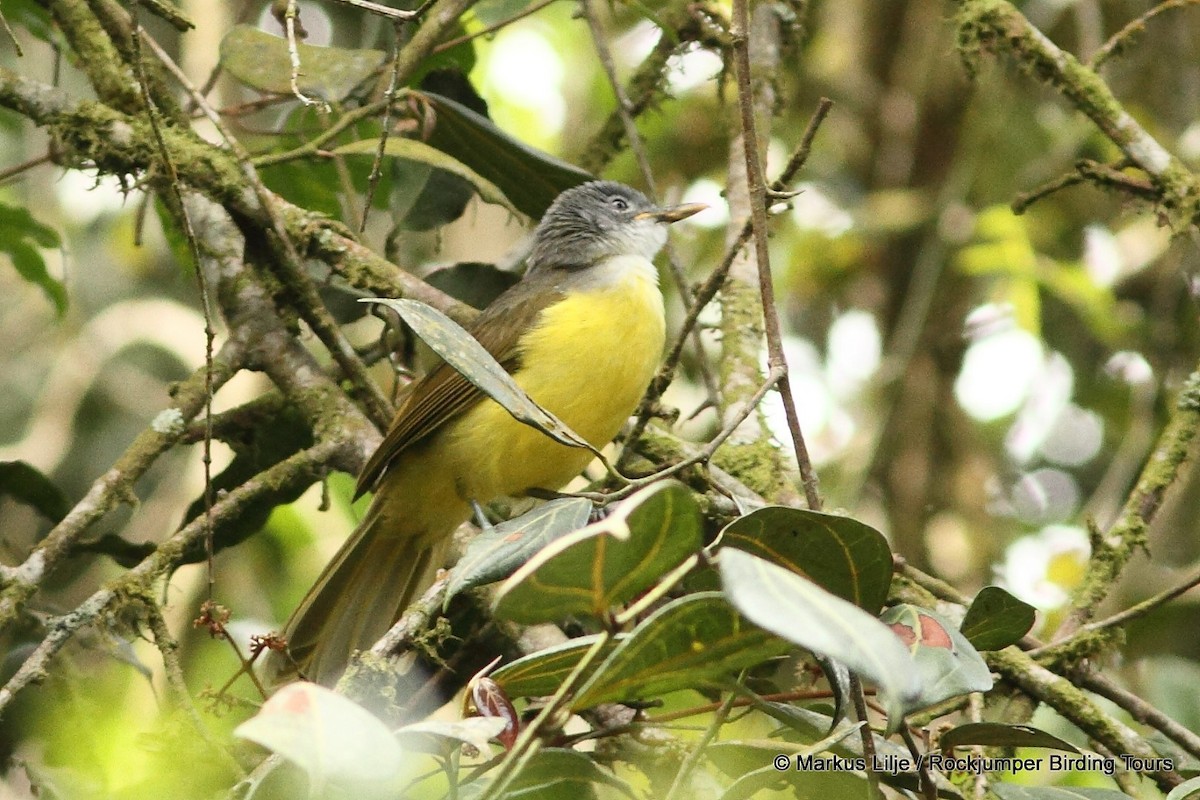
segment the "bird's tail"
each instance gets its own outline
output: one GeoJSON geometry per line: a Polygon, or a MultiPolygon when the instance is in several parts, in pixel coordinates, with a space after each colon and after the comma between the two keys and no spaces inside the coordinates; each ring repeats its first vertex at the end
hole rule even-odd
{"type": "Polygon", "coordinates": [[[278,684],[298,677],[331,686],[338,680],[355,650],[368,650],[436,579],[437,570],[442,566],[450,533],[458,525],[457,521],[445,531],[408,531],[382,493],[378,494],[361,522],[326,567],[283,628],[288,651],[271,653],[266,669],[268,681],[278,684]]]}

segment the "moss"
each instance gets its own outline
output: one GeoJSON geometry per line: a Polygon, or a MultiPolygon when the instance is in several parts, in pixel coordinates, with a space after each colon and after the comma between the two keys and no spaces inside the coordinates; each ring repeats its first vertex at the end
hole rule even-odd
{"type": "Polygon", "coordinates": [[[728,472],[754,491],[766,498],[776,498],[787,488],[782,476],[778,448],[766,438],[751,442],[727,444],[719,449],[713,459],[713,463],[728,472]]]}

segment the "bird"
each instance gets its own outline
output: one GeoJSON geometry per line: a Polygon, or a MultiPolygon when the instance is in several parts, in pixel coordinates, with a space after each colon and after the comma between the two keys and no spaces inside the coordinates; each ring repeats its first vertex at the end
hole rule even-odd
{"type": "MultiPolygon", "coordinates": [[[[363,518],[320,575],[282,629],[287,654],[273,653],[275,683],[298,677],[327,685],[334,685],[356,651],[369,649],[436,579],[453,532],[471,517],[473,504],[558,490],[581,472],[593,456],[588,450],[561,445],[540,431],[518,421],[443,361],[408,386],[385,436],[358,476],[356,496],[375,492],[363,518]]],[[[660,207],[635,188],[611,181],[590,181],[562,191],[548,208],[533,233],[524,276],[485,308],[467,329],[531,397],[598,449],[610,442],[637,407],[659,365],[665,340],[663,300],[653,259],[666,243],[668,225],[703,210],[702,203],[660,207]]]]}

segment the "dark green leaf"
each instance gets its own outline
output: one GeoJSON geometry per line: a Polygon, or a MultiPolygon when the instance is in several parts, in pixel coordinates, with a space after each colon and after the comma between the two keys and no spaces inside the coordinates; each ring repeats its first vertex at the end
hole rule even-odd
{"type": "Polygon", "coordinates": [[[567,797],[577,800],[593,795],[595,786],[601,785],[611,787],[631,798],[637,797],[628,783],[584,754],[573,750],[558,748],[547,748],[540,751],[518,774],[503,797],[513,800],[562,800],[567,797]]]}
{"type": "Polygon", "coordinates": [[[946,699],[964,694],[991,690],[993,683],[989,668],[978,653],[955,627],[935,612],[906,604],[902,604],[888,609],[881,618],[909,648],[921,678],[921,692],[905,705],[905,712],[929,706],[946,699]]]}
{"type": "Polygon", "coordinates": [[[541,505],[527,513],[486,530],[472,540],[463,556],[452,570],[448,578],[446,602],[465,589],[494,582],[509,577],[535,553],[550,542],[586,525],[592,509],[592,502],[583,498],[560,498],[541,505]]]}
{"type": "MultiPolygon", "coordinates": [[[[484,178],[460,161],[422,142],[397,136],[388,137],[384,145],[384,155],[419,162],[451,173],[469,182],[482,199],[490,203],[501,205],[515,212],[515,208],[496,185],[484,178]]],[[[373,157],[379,149],[379,140],[360,140],[337,148],[332,152],[342,155],[368,155],[373,157]]]]}
{"type": "Polygon", "coordinates": [[[0,203],[0,253],[8,253],[16,270],[25,280],[38,286],[53,304],[60,315],[65,312],[67,301],[65,286],[50,275],[38,248],[58,248],[62,243],[56,231],[36,221],[25,208],[0,203]]]}
{"type": "MultiPolygon", "coordinates": [[[[599,635],[590,635],[569,640],[559,645],[530,654],[501,667],[491,674],[492,679],[501,686],[510,697],[534,697],[550,695],[557,691],[563,680],[583,656],[594,644],[599,635]]],[[[604,658],[623,641],[628,638],[628,634],[618,634],[601,650],[600,659],[604,658]]]]}
{"type": "Polygon", "coordinates": [[[44,474],[28,463],[21,461],[0,461],[0,496],[8,496],[19,502],[30,506],[52,522],[57,523],[65,517],[70,508],[68,500],[58,487],[44,474]]]}
{"type": "Polygon", "coordinates": [[[794,649],[792,644],[748,622],[717,592],[682,597],[667,604],[637,626],[632,633],[595,672],[573,702],[574,709],[586,708],[605,702],[651,697],[686,688],[693,688],[734,675],[739,671],[794,649]]]}
{"type": "Polygon", "coordinates": [[[424,281],[472,307],[482,310],[502,293],[520,280],[520,275],[497,268],[494,264],[476,262],[463,262],[447,267],[438,269],[425,276],[424,281]]]}
{"type": "Polygon", "coordinates": [[[978,593],[968,609],[960,628],[961,632],[977,650],[1000,650],[1020,640],[1032,627],[1036,618],[1036,609],[998,586],[986,586],[978,593]]]}
{"type": "Polygon", "coordinates": [[[828,591],[872,613],[878,613],[887,597],[892,575],[892,554],[884,536],[874,529],[852,518],[780,506],[760,508],[730,523],[721,534],[720,543],[751,553],[804,576],[828,591]]]}
{"type": "Polygon", "coordinates": [[[943,734],[938,741],[939,748],[943,750],[969,746],[1028,747],[1050,748],[1075,753],[1081,752],[1074,745],[1046,732],[1028,725],[1021,725],[987,722],[962,724],[943,734]]]}
{"type": "Polygon", "coordinates": [[[434,93],[423,93],[435,113],[435,124],[427,140],[430,145],[454,157],[497,186],[521,212],[533,218],[539,218],[562,191],[592,179],[591,175],[580,169],[524,144],[505,133],[487,118],[450,99],[434,93]]]}
{"type": "Polygon", "coordinates": [[[542,408],[526,394],[475,338],[444,314],[421,302],[407,299],[365,298],[361,302],[378,303],[394,309],[422,340],[443,360],[512,415],[518,421],[540,430],[559,443],[569,446],[591,449],[590,444],[549,412],[542,408]]]}
{"type": "Polygon", "coordinates": [[[999,782],[990,784],[990,788],[999,800],[1129,800],[1129,796],[1117,790],[1091,787],[1041,786],[1028,786],[999,782]]]}
{"type": "Polygon", "coordinates": [[[812,651],[843,663],[851,670],[878,686],[889,711],[889,726],[892,731],[902,722],[902,713],[923,691],[914,662],[897,636],[877,619],[856,606],[826,591],[805,578],[765,560],[727,546],[719,552],[719,565],[725,594],[733,605],[756,624],[812,651]]]}
{"type": "Polygon", "coordinates": [[[563,537],[541,550],[500,588],[494,609],[497,616],[523,623],[558,621],[573,616],[602,617],[653,585],[664,574],[701,548],[701,523],[698,508],[689,490],[677,482],[665,481],[648,486],[616,506],[608,518],[563,537]]]}
{"type": "MultiPolygon", "coordinates": [[[[418,231],[428,231],[448,224],[461,217],[470,201],[477,194],[469,181],[447,171],[422,165],[424,173],[419,179],[418,190],[414,192],[412,201],[407,204],[407,213],[395,216],[397,223],[403,230],[418,231]]],[[[402,177],[395,182],[398,187],[402,185],[402,177]]],[[[398,166],[406,162],[397,158],[398,166]]]]}
{"type": "MultiPolygon", "coordinates": [[[[226,34],[220,45],[220,61],[223,68],[241,82],[260,91],[281,94],[291,94],[292,63],[286,39],[266,33],[249,25],[237,25],[226,34]]],[[[299,43],[298,48],[300,63],[299,88],[303,93],[328,101],[341,101],[378,69],[387,57],[383,51],[320,47],[299,43]]]]}

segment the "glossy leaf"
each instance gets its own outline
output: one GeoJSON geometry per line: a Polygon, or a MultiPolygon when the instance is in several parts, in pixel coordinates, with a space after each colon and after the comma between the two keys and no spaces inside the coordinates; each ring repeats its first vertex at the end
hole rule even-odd
{"type": "MultiPolygon", "coordinates": [[[[292,63],[286,39],[269,34],[249,25],[236,25],[226,35],[220,44],[220,62],[224,70],[244,84],[264,92],[291,94],[292,63]]],[[[340,101],[371,76],[385,61],[387,54],[380,50],[313,46],[299,42],[300,73],[297,83],[303,93],[328,101],[340,101]]]]}
{"type": "Polygon", "coordinates": [[[527,513],[486,530],[472,539],[463,556],[451,571],[447,582],[446,603],[460,591],[507,578],[540,549],[555,539],[586,526],[593,504],[585,498],[561,498],[540,505],[527,513]]]}
{"type": "MultiPolygon", "coordinates": [[[[421,163],[453,174],[467,181],[485,202],[501,205],[515,212],[515,208],[496,185],[484,178],[460,161],[422,142],[398,136],[390,136],[384,144],[384,155],[421,163]]],[[[375,156],[379,149],[379,140],[373,139],[356,141],[337,148],[332,152],[340,155],[375,156]]]]}
{"type": "MultiPolygon", "coordinates": [[[[512,697],[534,697],[550,695],[557,691],[563,680],[571,671],[582,657],[594,644],[599,635],[592,635],[575,638],[555,646],[525,656],[501,667],[489,676],[512,697]]],[[[603,659],[628,638],[628,634],[617,634],[601,651],[600,658],[603,659]]]]}
{"type": "Polygon", "coordinates": [[[427,100],[434,114],[433,128],[427,139],[428,144],[459,160],[499,187],[518,210],[534,219],[539,218],[562,191],[592,179],[589,173],[523,143],[501,130],[489,119],[453,100],[431,92],[425,92],[421,95],[427,100]]]}
{"type": "Polygon", "coordinates": [[[379,303],[393,309],[434,352],[469,381],[504,408],[518,421],[540,430],[561,444],[588,449],[590,445],[555,416],[538,405],[473,337],[450,318],[428,305],[418,301],[406,299],[365,298],[360,302],[379,303]]]}
{"type": "Polygon", "coordinates": [[[1068,742],[1041,730],[1028,725],[1006,724],[990,722],[962,724],[941,735],[938,741],[939,748],[943,750],[969,746],[1028,747],[1050,748],[1078,754],[1078,748],[1068,742]]]}
{"type": "Polygon", "coordinates": [[[52,522],[57,523],[63,519],[70,509],[70,505],[62,491],[44,474],[28,463],[21,461],[0,461],[0,496],[7,496],[18,502],[28,505],[52,522]]]}
{"type": "Polygon", "coordinates": [[[720,551],[719,564],[724,592],[734,606],[756,624],[814,652],[838,661],[879,688],[889,712],[889,726],[892,731],[902,722],[902,714],[923,692],[914,662],[897,636],[877,619],[856,606],[826,591],[807,579],[761,558],[727,546],[720,551]]]}
{"type": "Polygon", "coordinates": [[[734,675],[739,671],[794,649],[792,644],[748,622],[718,592],[684,596],[664,606],[639,624],[632,633],[600,666],[572,703],[574,708],[586,708],[605,702],[651,697],[686,688],[693,688],[734,675]]]}
{"type": "Polygon", "coordinates": [[[972,692],[981,692],[991,690],[993,683],[990,670],[979,654],[956,628],[941,616],[924,608],[903,604],[888,609],[881,617],[908,647],[921,677],[921,692],[906,705],[905,712],[932,705],[943,700],[972,692]]]}
{"type": "Polygon", "coordinates": [[[720,544],[751,553],[804,576],[828,591],[872,613],[877,613],[886,599],[892,577],[892,555],[885,537],[874,529],[852,518],[781,506],[771,506],[758,509],[730,523],[721,533],[720,544]]]}
{"type": "Polygon", "coordinates": [[[542,549],[500,588],[494,611],[498,616],[523,623],[558,621],[575,615],[601,617],[640,594],[701,547],[701,523],[698,508],[689,490],[677,482],[665,481],[648,486],[616,506],[608,518],[563,537],[542,549]]]}
{"type": "Polygon", "coordinates": [[[234,732],[236,736],[252,741],[293,762],[307,773],[314,796],[319,796],[325,788],[334,786],[357,792],[360,796],[383,797],[400,776],[401,747],[386,725],[368,711],[347,698],[315,683],[299,682],[285,686],[268,699],[257,714],[237,727],[234,732]]]}
{"type": "Polygon", "coordinates": [[[1002,588],[995,586],[987,586],[980,590],[968,609],[960,628],[963,635],[977,650],[1000,650],[1020,640],[1032,627],[1036,619],[1036,609],[1031,605],[1020,600],[1002,588]]]}
{"type": "Polygon", "coordinates": [[[67,297],[64,284],[50,275],[38,248],[57,248],[62,244],[57,232],[34,219],[27,209],[0,202],[0,253],[7,253],[14,267],[23,279],[38,286],[55,307],[59,315],[66,311],[67,297]]]}

